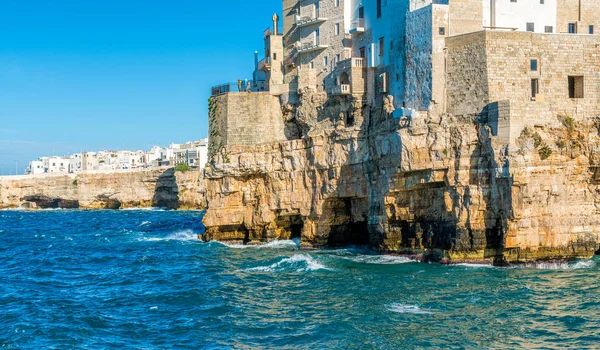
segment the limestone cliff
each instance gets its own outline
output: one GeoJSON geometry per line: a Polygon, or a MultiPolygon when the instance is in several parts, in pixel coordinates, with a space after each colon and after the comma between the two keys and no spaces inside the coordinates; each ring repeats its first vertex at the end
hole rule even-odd
{"type": "MultiPolygon", "coordinates": [[[[598,182],[600,174],[596,152],[600,142],[597,120],[576,120],[565,117],[553,124],[524,128],[515,147],[495,135],[493,124],[483,118],[460,120],[447,113],[437,118],[426,114],[393,118],[393,102],[389,97],[373,108],[349,96],[328,99],[304,92],[293,112],[288,108],[285,122],[294,124],[304,138],[253,146],[228,146],[214,153],[211,166],[206,172],[206,194],[209,208],[203,220],[207,229],[204,239],[258,242],[299,237],[303,244],[316,246],[367,243],[384,251],[421,255],[426,259],[440,261],[486,261],[502,264],[507,262],[585,257],[592,256],[598,247],[600,226],[598,182]]],[[[220,100],[216,97],[212,104],[218,106],[220,100]]]]}
{"type": "Polygon", "coordinates": [[[106,173],[82,173],[75,175],[51,175],[8,177],[0,178],[0,207],[57,208],[107,209],[156,207],[164,207],[172,209],[206,209],[203,175],[198,171],[192,171],[183,173],[164,168],[141,171],[129,171],[106,173]]]}

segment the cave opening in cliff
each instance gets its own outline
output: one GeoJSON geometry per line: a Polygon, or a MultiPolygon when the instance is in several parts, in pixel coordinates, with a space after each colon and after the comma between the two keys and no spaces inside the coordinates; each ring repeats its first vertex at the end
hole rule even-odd
{"type": "Polygon", "coordinates": [[[327,241],[328,246],[333,247],[337,246],[358,245],[368,245],[370,241],[370,237],[368,229],[368,224],[366,219],[366,215],[356,212],[357,215],[353,215],[353,208],[357,209],[361,208],[360,203],[353,203],[355,202],[352,198],[329,199],[326,204],[326,208],[333,216],[327,241]]]}
{"type": "Polygon", "coordinates": [[[595,253],[595,255],[600,255],[600,249],[598,249],[595,253]]]}
{"type": "Polygon", "coordinates": [[[304,227],[304,223],[301,217],[300,216],[296,216],[292,218],[290,228],[290,239],[295,240],[295,239],[300,240],[302,235],[302,232],[304,227]]]}

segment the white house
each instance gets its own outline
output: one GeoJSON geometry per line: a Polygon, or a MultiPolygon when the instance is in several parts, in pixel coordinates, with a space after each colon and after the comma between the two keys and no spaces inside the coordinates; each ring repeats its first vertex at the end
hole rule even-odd
{"type": "Polygon", "coordinates": [[[31,175],[41,174],[45,173],[44,162],[40,160],[35,160],[30,162],[28,167],[27,170],[27,174],[33,174],[31,175]]]}

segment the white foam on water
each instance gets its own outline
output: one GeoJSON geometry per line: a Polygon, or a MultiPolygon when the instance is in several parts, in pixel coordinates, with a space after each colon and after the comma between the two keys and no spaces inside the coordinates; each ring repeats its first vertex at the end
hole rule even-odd
{"type": "Polygon", "coordinates": [[[299,241],[293,240],[276,240],[260,245],[253,245],[233,244],[223,243],[225,242],[210,241],[215,243],[234,249],[284,249],[297,248],[299,245],[299,241]]]}
{"type": "Polygon", "coordinates": [[[154,306],[150,307],[150,310],[156,310],[159,308],[157,306],[154,306]]]}
{"type": "Polygon", "coordinates": [[[141,207],[139,208],[134,207],[130,208],[123,208],[119,210],[124,211],[165,211],[169,210],[167,208],[155,207],[141,207]]]}
{"type": "Polygon", "coordinates": [[[416,262],[408,257],[401,256],[387,255],[356,255],[358,256],[341,257],[344,259],[350,260],[359,263],[372,264],[389,265],[411,263],[416,262]]]}
{"type": "Polygon", "coordinates": [[[561,263],[541,262],[529,264],[524,265],[525,268],[531,268],[543,270],[570,270],[587,269],[595,267],[595,262],[591,260],[583,260],[581,261],[567,263],[565,262],[561,263]]]}
{"type": "Polygon", "coordinates": [[[278,262],[268,266],[260,266],[252,268],[245,269],[242,271],[251,272],[276,272],[288,270],[294,270],[297,272],[304,272],[322,270],[332,270],[327,267],[309,255],[303,254],[296,254],[289,257],[286,257],[278,262]]]}
{"type": "Polygon", "coordinates": [[[181,231],[178,231],[169,235],[165,237],[145,237],[138,239],[141,241],[149,241],[153,242],[160,241],[199,241],[198,234],[194,233],[193,230],[185,230],[181,231]]]}
{"type": "Polygon", "coordinates": [[[485,264],[467,263],[460,263],[458,264],[454,264],[449,266],[459,266],[473,268],[498,268],[490,264],[485,264]]]}
{"type": "Polygon", "coordinates": [[[433,312],[425,310],[420,309],[420,307],[416,305],[408,305],[397,303],[393,303],[388,306],[386,310],[397,313],[423,314],[433,314],[433,312]]]}
{"type": "Polygon", "coordinates": [[[139,227],[149,225],[152,223],[149,221],[144,221],[139,225],[138,225],[139,227]]]}

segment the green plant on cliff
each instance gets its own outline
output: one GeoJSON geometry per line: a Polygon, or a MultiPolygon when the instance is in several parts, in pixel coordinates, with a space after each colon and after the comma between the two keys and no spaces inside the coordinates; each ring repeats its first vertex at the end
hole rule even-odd
{"type": "Polygon", "coordinates": [[[547,146],[545,145],[539,149],[538,152],[542,160],[546,160],[548,158],[552,155],[552,150],[547,146]]]}
{"type": "Polygon", "coordinates": [[[188,164],[186,163],[181,162],[176,165],[174,169],[175,172],[186,172],[191,170],[188,164]]]}
{"type": "Polygon", "coordinates": [[[78,182],[76,178],[75,180],[73,180],[72,184],[73,186],[77,186],[78,184],[78,182]]]}
{"type": "Polygon", "coordinates": [[[566,142],[562,139],[560,139],[556,141],[556,146],[560,149],[564,149],[566,146],[566,142]]]}
{"type": "Polygon", "coordinates": [[[575,128],[575,123],[573,118],[568,115],[564,114],[560,114],[559,117],[559,119],[562,123],[567,129],[569,133],[570,134],[572,134],[574,132],[575,128]]]}

